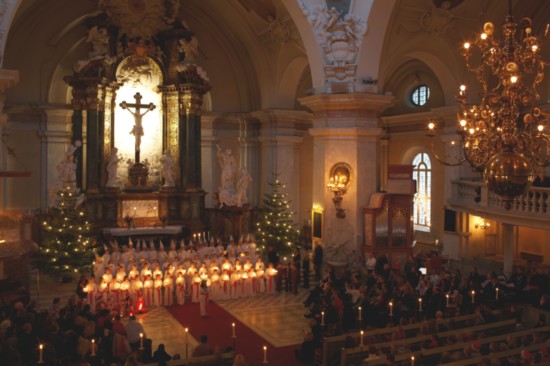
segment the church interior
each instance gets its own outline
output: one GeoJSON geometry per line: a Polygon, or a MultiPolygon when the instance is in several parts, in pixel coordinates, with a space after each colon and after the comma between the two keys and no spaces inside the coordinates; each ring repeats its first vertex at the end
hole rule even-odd
{"type": "MultiPolygon", "coordinates": [[[[233,340],[233,350],[224,353],[230,365],[242,351],[249,364],[404,365],[465,364],[501,365],[550,362],[540,346],[550,329],[528,330],[550,307],[538,299],[550,295],[550,172],[549,78],[544,76],[550,57],[548,40],[550,4],[540,0],[71,0],[0,0],[0,299],[9,309],[16,284],[25,286],[39,307],[48,308],[55,297],[70,298],[83,267],[63,268],[74,272],[75,282],[62,284],[33,267],[35,253],[45,249],[45,223],[70,194],[91,232],[77,243],[97,246],[90,258],[78,251],[58,256],[79,257],[85,267],[94,268],[114,251],[184,251],[188,242],[212,250],[209,257],[229,255],[228,245],[241,248],[231,262],[263,260],[261,286],[254,281],[248,297],[244,278],[239,300],[210,288],[210,318],[199,323],[200,282],[190,282],[185,306],[172,296],[165,306],[174,302],[194,313],[203,332],[215,332],[218,320],[249,329],[253,352],[233,340]],[[529,345],[497,351],[499,363],[485,363],[479,348],[460,361],[448,342],[449,351],[426,350],[380,329],[399,325],[413,331],[421,322],[405,322],[405,318],[429,319],[428,310],[453,315],[467,326],[479,327],[479,308],[489,304],[494,321],[483,321],[481,348],[488,348],[496,334],[515,331],[505,300],[517,305],[522,292],[505,290],[519,273],[542,282],[532,286],[522,314],[529,345]],[[413,263],[422,269],[429,291],[420,287],[418,301],[396,300],[397,285],[359,295],[361,285],[354,289],[353,319],[347,329],[357,344],[339,355],[345,336],[330,333],[328,307],[315,310],[314,285],[325,278],[325,269],[333,281],[352,282],[358,272],[363,282],[388,270],[396,279],[405,278],[413,263]],[[257,227],[265,220],[266,199],[282,198],[297,233],[289,244],[298,252],[280,253],[281,268],[273,274],[273,292],[269,294],[269,238],[264,242],[257,227]],[[310,326],[324,335],[311,359],[297,354],[310,326]],[[398,342],[390,352],[377,345],[381,338],[398,342]],[[447,284],[436,305],[433,290],[441,284],[447,284]],[[311,289],[303,288],[305,278],[311,277],[311,289]],[[308,272],[299,279],[307,256],[308,272]],[[463,286],[457,271],[471,281],[463,286]],[[388,320],[381,327],[374,313],[388,320]],[[304,312],[319,323],[312,327],[304,312]],[[315,250],[324,253],[317,264],[315,250]]],[[[146,303],[150,309],[137,317],[154,345],[165,344],[169,353],[184,356],[170,365],[190,365],[188,347],[200,344],[200,335],[174,312],[159,305],[153,295],[146,303]]],[[[33,351],[13,365],[68,363],[43,359],[43,343],[27,341],[33,351]]],[[[93,335],[87,337],[82,359],[95,366],[93,335]]],[[[2,346],[7,339],[0,323],[2,346]]],[[[95,280],[100,287],[104,267],[95,280]]],[[[452,328],[441,326],[441,335],[452,328]]]]}

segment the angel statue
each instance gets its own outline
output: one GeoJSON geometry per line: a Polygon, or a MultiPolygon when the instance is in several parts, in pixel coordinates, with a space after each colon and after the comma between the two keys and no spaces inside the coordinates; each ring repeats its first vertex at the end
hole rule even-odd
{"type": "Polygon", "coordinates": [[[164,153],[160,159],[161,165],[161,174],[164,179],[164,187],[173,187],[175,186],[173,170],[174,170],[174,160],[170,154],[170,152],[167,148],[164,153]]]}
{"type": "Polygon", "coordinates": [[[248,172],[246,168],[242,168],[241,171],[240,176],[237,182],[237,207],[241,207],[244,205],[248,204],[247,192],[249,186],[252,181],[252,179],[248,172]]]}
{"type": "Polygon", "coordinates": [[[118,149],[115,147],[113,147],[107,167],[108,178],[107,180],[106,187],[117,187],[116,182],[117,177],[118,163],[119,163],[121,159],[118,155],[118,149]]]}
{"type": "Polygon", "coordinates": [[[188,40],[184,38],[179,39],[178,44],[178,48],[179,52],[183,53],[185,57],[185,64],[195,63],[196,56],[198,55],[198,40],[194,35],[188,40]]]}

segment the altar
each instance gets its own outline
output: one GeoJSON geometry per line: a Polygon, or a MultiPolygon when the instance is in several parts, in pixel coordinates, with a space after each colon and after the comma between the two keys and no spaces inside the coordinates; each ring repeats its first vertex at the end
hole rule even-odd
{"type": "Polygon", "coordinates": [[[107,236],[120,237],[134,237],[168,235],[175,236],[182,233],[182,226],[172,225],[174,226],[158,227],[147,227],[125,228],[103,228],[102,230],[103,234],[107,236]]]}

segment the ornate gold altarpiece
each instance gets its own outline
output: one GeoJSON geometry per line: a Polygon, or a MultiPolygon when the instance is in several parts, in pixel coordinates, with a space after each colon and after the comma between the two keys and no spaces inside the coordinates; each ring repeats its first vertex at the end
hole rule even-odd
{"type": "MultiPolygon", "coordinates": [[[[139,5],[139,9],[129,6],[130,2],[119,0],[102,1],[98,13],[87,19],[89,53],[87,59],[76,61],[74,74],[64,78],[72,88],[72,141],[82,141],[85,126],[85,156],[80,148],[76,151],[77,171],[77,184],[86,194],[87,209],[97,228],[126,226],[130,217],[134,226],[182,225],[194,231],[201,230],[204,211],[204,192],[201,186],[201,109],[204,95],[209,91],[210,86],[204,72],[193,60],[198,48],[196,36],[177,19],[179,3],[159,0],[131,3],[139,5]],[[144,97],[157,98],[148,120],[143,119],[144,133],[140,140],[150,145],[153,152],[145,154],[136,147],[135,159],[131,154],[122,155],[117,170],[116,185],[107,185],[109,174],[107,166],[115,148],[125,150],[128,139],[121,138],[130,131],[131,125],[120,126],[130,113],[121,109],[120,92],[132,87],[144,97]],[[162,181],[158,159],[167,150],[174,161],[174,183],[169,185],[162,181]],[[157,85],[147,86],[155,77],[159,77],[157,85]],[[132,173],[143,174],[135,179],[129,179],[132,173]],[[136,173],[138,163],[144,166],[140,172],[136,173]],[[146,128],[154,128],[155,132],[148,132],[146,128]]],[[[134,103],[132,96],[127,95],[123,102],[134,103]]],[[[140,114],[138,106],[134,111],[140,114]]]]}

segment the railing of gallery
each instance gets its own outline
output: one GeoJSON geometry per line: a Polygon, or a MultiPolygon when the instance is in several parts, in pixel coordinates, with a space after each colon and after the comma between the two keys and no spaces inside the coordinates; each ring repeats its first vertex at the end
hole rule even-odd
{"type": "Polygon", "coordinates": [[[519,196],[513,201],[512,208],[508,211],[505,210],[503,202],[494,194],[488,191],[487,187],[481,181],[463,180],[457,180],[452,182],[452,196],[449,202],[474,209],[485,209],[493,211],[497,210],[504,214],[512,216],[530,214],[542,215],[545,218],[550,218],[550,210],[549,206],[550,202],[550,188],[536,187],[532,186],[523,194],[519,196]]]}

